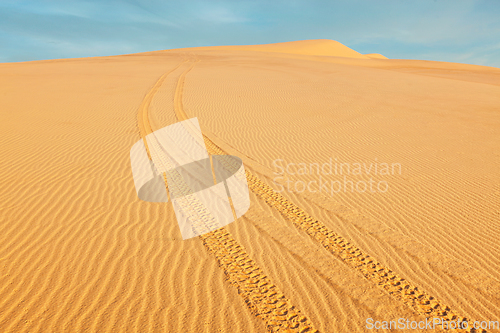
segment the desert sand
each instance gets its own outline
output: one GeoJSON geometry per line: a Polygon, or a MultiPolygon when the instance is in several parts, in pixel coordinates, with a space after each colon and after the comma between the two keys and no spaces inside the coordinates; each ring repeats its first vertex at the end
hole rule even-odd
{"type": "Polygon", "coordinates": [[[434,318],[500,321],[500,68],[419,60],[388,59],[380,54],[363,55],[333,40],[313,40],[264,45],[187,48],[118,56],[0,64],[0,183],[0,332],[277,332],[366,332],[366,318],[380,321],[434,318]],[[252,205],[243,217],[218,231],[183,242],[171,203],[149,203],[137,199],[128,154],[133,144],[152,131],[191,117],[198,117],[209,153],[236,155],[244,160],[252,205]],[[338,167],[343,163],[343,174],[317,169],[325,164],[338,167]],[[328,183],[320,191],[320,181],[328,183]]]}

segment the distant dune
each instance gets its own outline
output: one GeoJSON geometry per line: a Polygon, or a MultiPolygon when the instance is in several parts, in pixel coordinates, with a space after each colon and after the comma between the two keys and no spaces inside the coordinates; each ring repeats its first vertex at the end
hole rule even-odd
{"type": "Polygon", "coordinates": [[[500,68],[431,61],[388,59],[378,54],[363,55],[333,40],[309,40],[263,45],[187,48],[118,56],[0,64],[0,318],[0,333],[35,332],[187,332],[191,333],[234,332],[367,332],[366,320],[422,319],[435,317],[445,319],[500,320],[500,68]],[[150,132],[190,117],[198,117],[209,153],[238,155],[245,162],[252,206],[242,218],[215,233],[183,242],[171,203],[144,202],[137,199],[130,164],[130,147],[150,132]],[[339,163],[350,166],[340,174],[339,163]]]}
{"type": "Polygon", "coordinates": [[[307,40],[268,44],[237,46],[214,46],[188,49],[191,50],[201,49],[208,50],[230,50],[253,51],[280,53],[285,53],[303,55],[328,56],[352,58],[365,59],[370,58],[334,40],[322,39],[317,40],[307,40]]]}
{"type": "Polygon", "coordinates": [[[388,59],[388,58],[380,54],[376,53],[369,53],[371,54],[365,54],[365,56],[369,57],[367,58],[378,59],[388,59]]]}

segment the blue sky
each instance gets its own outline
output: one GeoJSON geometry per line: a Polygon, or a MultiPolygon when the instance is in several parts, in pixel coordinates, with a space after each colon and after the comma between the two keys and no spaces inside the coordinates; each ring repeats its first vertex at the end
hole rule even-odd
{"type": "Polygon", "coordinates": [[[0,0],[0,62],[6,62],[122,54],[193,46],[258,44],[310,39],[334,39],[362,53],[381,53],[390,58],[435,60],[467,63],[500,67],[500,0],[413,0],[332,0],[328,1],[298,0],[169,1],[165,0],[67,0],[63,1],[47,0],[0,0]]]}

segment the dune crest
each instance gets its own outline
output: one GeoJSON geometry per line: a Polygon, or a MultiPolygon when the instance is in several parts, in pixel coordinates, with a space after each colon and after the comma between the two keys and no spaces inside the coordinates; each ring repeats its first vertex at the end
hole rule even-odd
{"type": "Polygon", "coordinates": [[[371,54],[365,54],[365,56],[369,57],[367,58],[376,59],[388,59],[388,58],[381,54],[375,53],[369,53],[371,54]]]}
{"type": "MultiPolygon", "coordinates": [[[[306,55],[333,56],[355,58],[366,58],[366,56],[334,40],[321,39],[317,40],[307,40],[288,42],[269,44],[244,46],[240,49],[269,52],[288,53],[306,55]]],[[[239,46],[234,48],[240,48],[239,46]]]]}
{"type": "MultiPolygon", "coordinates": [[[[485,320],[493,322],[500,318],[500,226],[499,222],[500,193],[500,131],[500,68],[431,61],[370,58],[331,40],[312,40],[265,45],[206,47],[159,51],[132,55],[0,64],[0,138],[4,144],[0,154],[0,285],[0,332],[283,332],[367,332],[366,320],[382,321],[401,318],[416,322],[427,318],[485,320]],[[214,162],[226,154],[241,157],[251,197],[250,209],[240,219],[212,233],[183,241],[173,203],[139,201],[129,160],[131,147],[142,138],[151,157],[147,136],[160,129],[194,117],[198,118],[205,145],[214,162]],[[383,173],[385,163],[393,170],[383,173]]],[[[190,214],[204,214],[193,202],[190,214]]],[[[165,173],[162,186],[170,183],[165,173]]]]}
{"type": "Polygon", "coordinates": [[[253,51],[277,53],[284,53],[302,55],[325,56],[344,57],[348,58],[369,59],[369,57],[358,52],[336,41],[327,39],[317,39],[315,40],[305,40],[267,44],[251,45],[216,46],[200,47],[170,50],[172,51],[187,50],[192,51],[197,50],[201,51],[202,50],[247,51],[253,51]]]}

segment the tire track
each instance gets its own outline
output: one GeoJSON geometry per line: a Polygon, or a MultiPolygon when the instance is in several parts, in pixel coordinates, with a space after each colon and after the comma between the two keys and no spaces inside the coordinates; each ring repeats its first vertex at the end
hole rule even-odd
{"type": "Polygon", "coordinates": [[[146,95],[140,105],[138,115],[138,124],[140,132],[141,138],[143,138],[149,158],[151,159],[150,151],[145,138],[145,136],[153,132],[151,125],[149,121],[148,112],[151,102],[154,96],[168,75],[170,74],[187,61],[185,60],[175,67],[161,76],[151,89],[146,95]]]}
{"type": "MultiPolygon", "coordinates": [[[[254,315],[262,319],[270,332],[311,332],[320,333],[313,326],[309,319],[303,315],[267,276],[255,261],[251,259],[242,246],[235,241],[225,228],[220,228],[214,231],[199,236],[207,250],[214,255],[227,277],[228,282],[236,288],[250,310],[254,315]]],[[[149,106],[153,97],[167,76],[183,63],[168,72],[163,74],[147,94],[140,106],[138,114],[138,123],[141,135],[147,148],[149,158],[151,159],[151,152],[148,147],[145,136],[153,132],[148,115],[149,106]]],[[[175,112],[182,111],[182,93],[185,76],[194,66],[197,62],[193,62],[189,68],[181,74],[177,83],[174,101],[175,112]]],[[[217,223],[213,217],[208,216],[199,202],[192,201],[188,203],[191,209],[188,213],[204,220],[204,224],[217,223]]],[[[182,182],[182,177],[173,176],[169,179],[173,180],[171,185],[180,191],[189,191],[182,182]]],[[[167,189],[166,174],[164,176],[167,189]]]]}
{"type": "MultiPolygon", "coordinates": [[[[470,327],[471,319],[458,314],[440,300],[422,290],[407,280],[401,277],[350,243],[343,237],[330,230],[321,222],[310,215],[267,185],[247,170],[246,171],[247,182],[250,189],[270,206],[276,209],[284,218],[289,220],[295,226],[304,231],[332,254],[338,257],[349,266],[361,272],[363,276],[377,285],[395,298],[425,317],[432,318],[438,318],[448,321],[470,322],[468,330],[459,329],[455,331],[475,333],[479,332],[486,333],[486,330],[476,330],[470,327]]],[[[182,99],[182,93],[186,74],[196,65],[192,64],[180,77],[177,86],[174,101],[176,115],[179,121],[189,119],[183,108],[182,99]]],[[[210,155],[227,155],[227,153],[218,146],[203,133],[204,141],[210,155]]]]}

